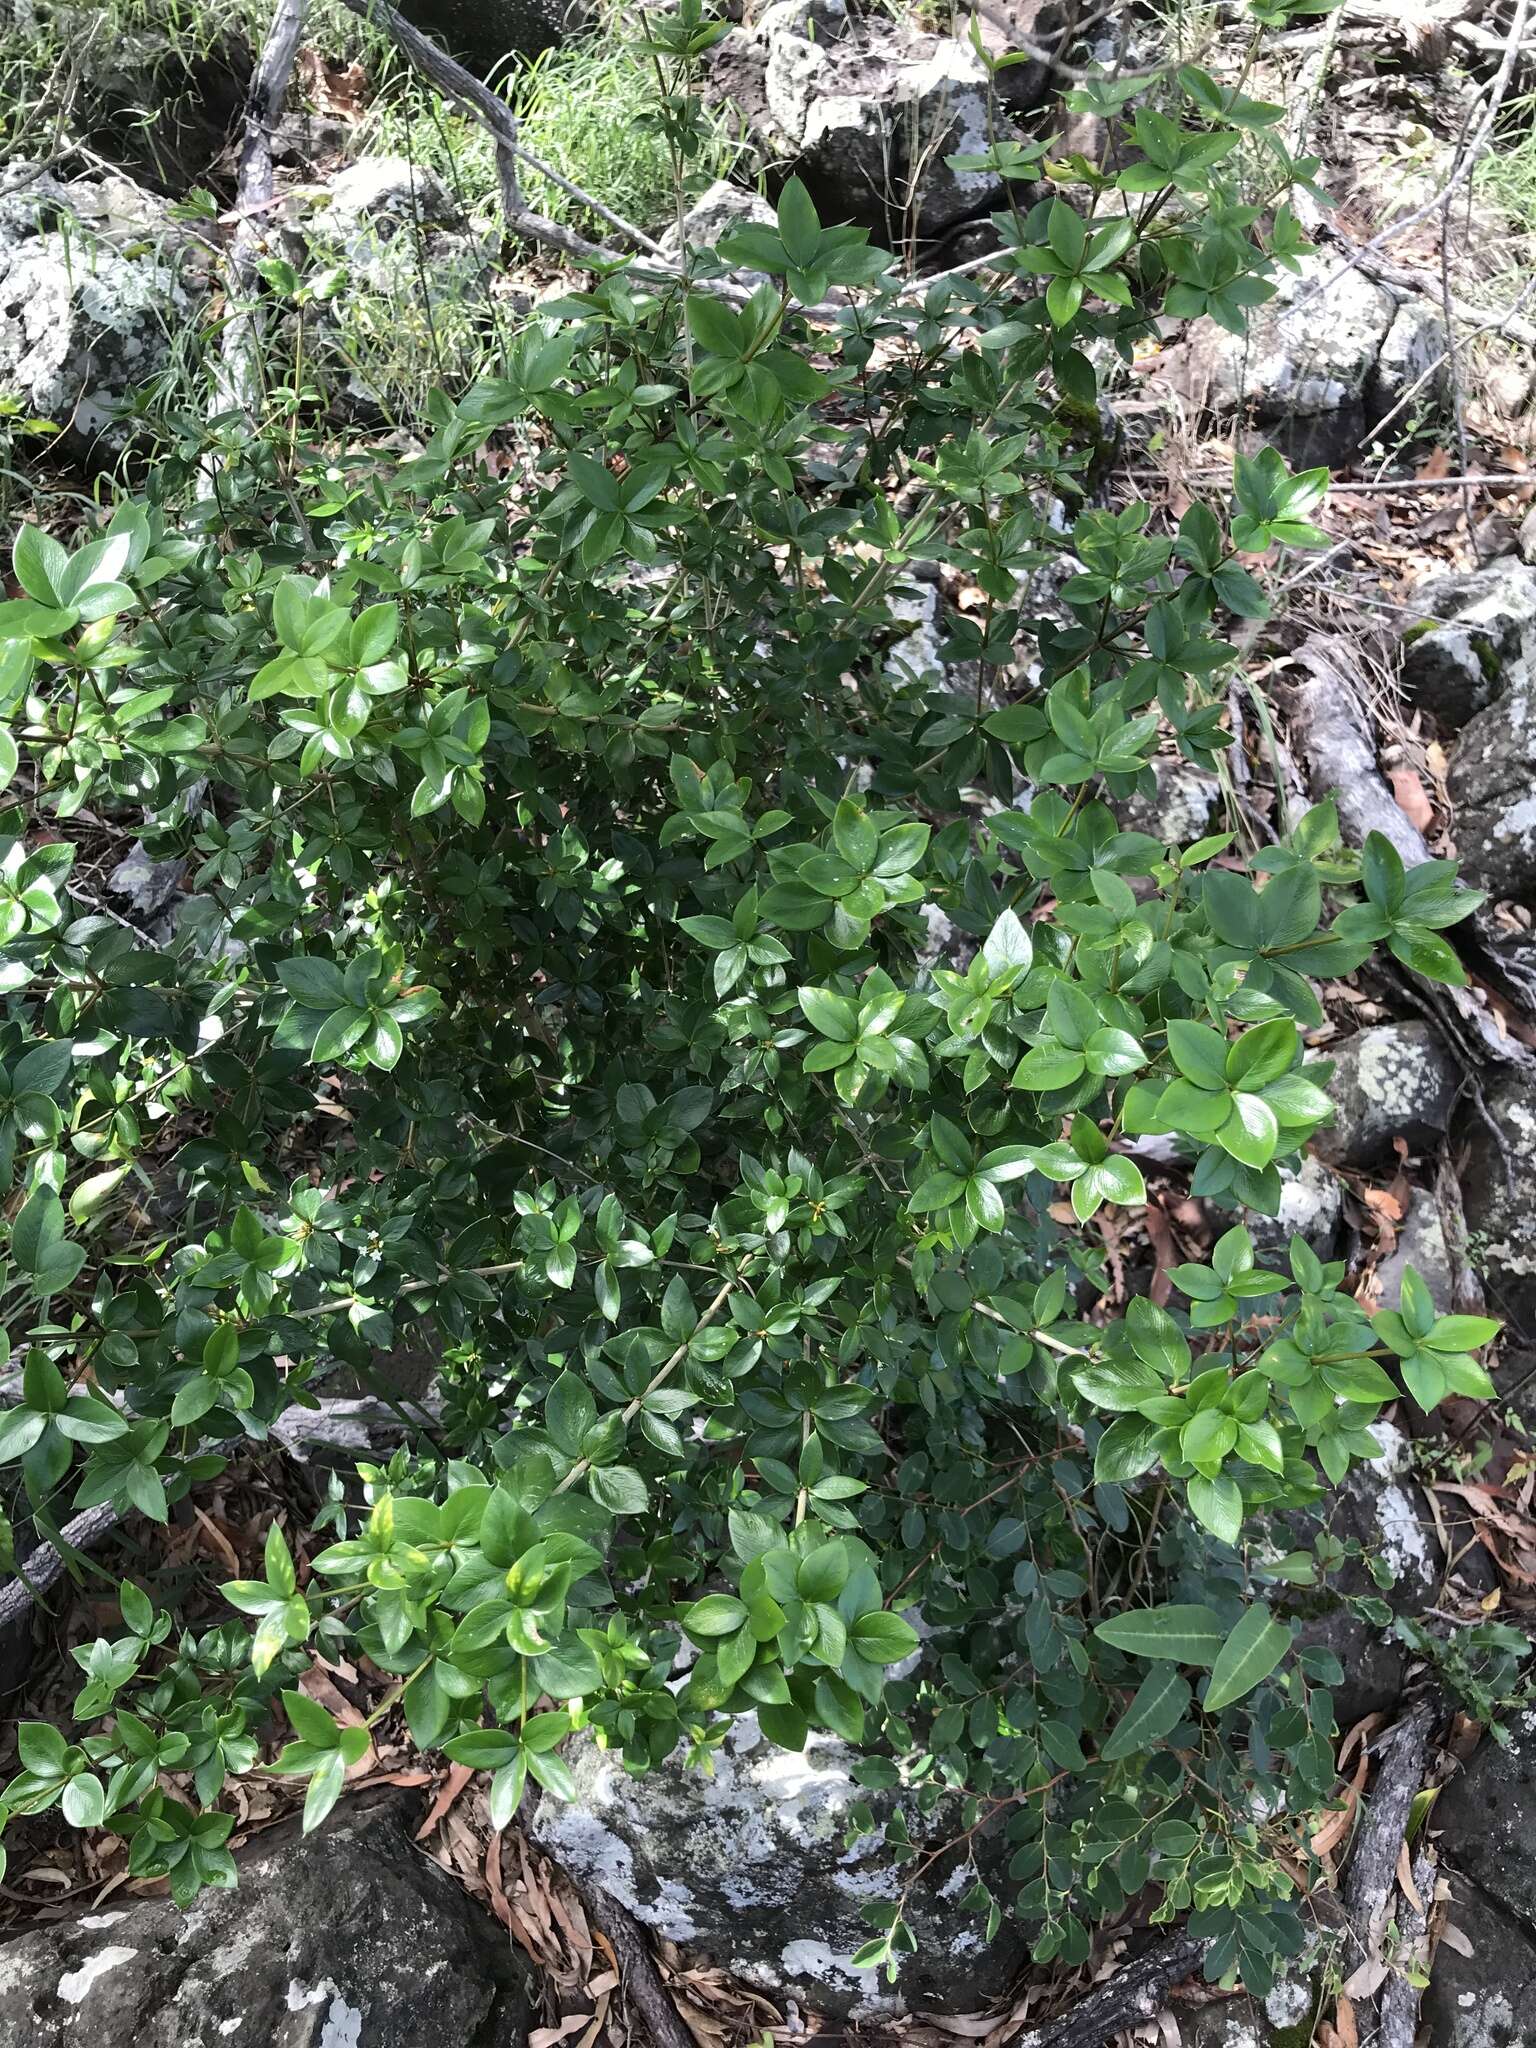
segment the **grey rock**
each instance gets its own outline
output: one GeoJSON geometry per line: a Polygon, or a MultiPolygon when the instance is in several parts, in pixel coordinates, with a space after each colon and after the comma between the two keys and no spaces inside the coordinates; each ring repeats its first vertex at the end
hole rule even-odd
{"type": "Polygon", "coordinates": [[[1241,1993],[1234,1997],[1214,1998],[1191,2013],[1180,2007],[1179,2028],[1183,2048],[1305,2048],[1315,2034],[1317,2020],[1326,2009],[1330,1968],[1348,1938],[1343,1911],[1321,1891],[1306,1902],[1311,1921],[1303,1950],[1283,1966],[1270,1992],[1262,1999],[1241,1993]]]}
{"type": "Polygon", "coordinates": [[[1369,428],[1392,413],[1391,431],[1395,439],[1419,416],[1435,413],[1448,396],[1449,368],[1446,358],[1446,336],[1443,318],[1421,298],[1411,297],[1398,306],[1380,346],[1371,383],[1369,428]]]}
{"type": "Polygon", "coordinates": [[[756,15],[753,25],[756,35],[771,46],[777,38],[786,35],[818,42],[839,41],[850,33],[851,21],[845,0],[774,0],[774,4],[768,6],[756,15]]]}
{"type": "Polygon", "coordinates": [[[1255,1245],[1263,1260],[1284,1262],[1292,1236],[1300,1236],[1319,1257],[1326,1260],[1335,1256],[1343,1213],[1343,1189],[1338,1176],[1318,1159],[1308,1154],[1298,1170],[1280,1168],[1282,1188],[1279,1212],[1273,1217],[1250,1213],[1246,1220],[1255,1245]]]}
{"type": "MultiPolygon", "coordinates": [[[[849,1959],[873,1934],[860,1906],[899,1894],[904,1873],[884,1848],[884,1827],[902,1794],[859,1788],[851,1775],[858,1754],[837,1738],[813,1731],[802,1754],[775,1748],[748,1714],[736,1722],[715,1757],[713,1777],[685,1768],[682,1750],[644,1778],[629,1777],[617,1757],[581,1737],[568,1755],[579,1793],[572,1805],[540,1798],[529,1831],[577,1880],[596,1880],[659,1934],[709,1954],[720,1967],[775,1997],[792,1997],[821,2012],[866,2017],[909,2010],[970,2011],[1004,1988],[1028,1951],[1021,1930],[1007,1925],[989,1946],[980,1922],[958,1904],[971,1879],[964,1864],[941,1863],[908,1900],[918,1953],[904,1958],[895,1988],[849,1959]],[[878,1821],[876,1831],[846,1846],[850,1809],[862,1800],[878,1821]]],[[[944,1817],[924,1821],[903,1801],[914,1840],[945,1826],[944,1817]]],[[[1007,1858],[982,1836],[978,1853],[1007,1858]]]]}
{"type": "Polygon", "coordinates": [[[1432,578],[1417,587],[1411,597],[1422,621],[1404,632],[1400,674],[1404,693],[1411,703],[1432,713],[1442,730],[1457,731],[1504,692],[1525,686],[1536,666],[1536,571],[1511,555],[1470,572],[1432,578]],[[1445,621],[1426,630],[1422,620],[1445,621]]]}
{"type": "Polygon", "coordinates": [[[1531,1190],[1536,1187],[1536,1080],[1518,1070],[1506,1070],[1486,1081],[1482,1095],[1498,1136],[1471,1104],[1458,1120],[1458,1135],[1466,1144],[1466,1159],[1460,1178],[1467,1227],[1475,1257],[1496,1310],[1530,1324],[1536,1321],[1536,1207],[1531,1190]]]}
{"type": "Polygon", "coordinates": [[[776,126],[793,144],[803,144],[811,104],[832,74],[832,66],[824,46],[816,40],[781,26],[767,41],[766,95],[768,116],[776,126]]]}
{"type": "MultiPolygon", "coordinates": [[[[129,396],[163,372],[171,358],[171,334],[194,315],[195,293],[183,243],[172,237],[116,243],[112,236],[127,227],[127,187],[117,178],[104,190],[85,180],[63,185],[22,165],[13,166],[0,202],[0,386],[17,396],[28,411],[60,428],[65,452],[89,457],[116,456],[132,436],[120,412],[129,396]]],[[[147,196],[141,214],[147,225],[157,215],[147,196]]]]}
{"type": "Polygon", "coordinates": [[[1517,550],[1522,560],[1528,564],[1536,563],[1536,505],[1535,503],[1522,519],[1517,538],[1517,550]]]}
{"type": "MultiPolygon", "coordinates": [[[[774,209],[756,193],[722,180],[714,182],[687,211],[680,225],[671,226],[661,237],[662,247],[675,255],[681,246],[713,248],[728,231],[743,224],[773,225],[776,218],[774,209]]],[[[749,272],[742,274],[746,282],[754,284],[765,274],[749,272]]]]}
{"type": "Polygon", "coordinates": [[[1334,278],[1338,265],[1331,255],[1300,259],[1300,274],[1280,277],[1275,296],[1252,313],[1247,336],[1233,335],[1206,319],[1195,324],[1178,375],[1191,391],[1224,412],[1249,411],[1297,461],[1339,462],[1353,453],[1366,426],[1377,364],[1397,310],[1391,295],[1353,270],[1334,278]]]}
{"type": "Polygon", "coordinates": [[[78,74],[72,118],[73,131],[99,156],[159,191],[176,197],[208,179],[237,129],[253,68],[251,48],[242,36],[228,31],[208,39],[194,36],[145,10],[140,10],[137,24],[115,23],[113,33],[104,33],[95,8],[60,8],[53,16],[54,27],[68,47],[78,52],[78,74]]]}
{"type": "Polygon", "coordinates": [[[991,145],[985,66],[974,50],[962,43],[940,40],[931,53],[900,73],[897,80],[896,138],[903,146],[903,212],[911,211],[919,236],[932,236],[959,221],[986,209],[1001,196],[998,178],[987,170],[954,170],[946,160],[953,153],[984,153],[991,145]],[[919,189],[914,207],[905,195],[914,181],[919,189]]]}
{"type": "Polygon", "coordinates": [[[500,1926],[410,1842],[401,1805],[392,1798],[343,1809],[312,1838],[266,1836],[241,1859],[238,1891],[206,1891],[184,1916],[168,1899],[114,1903],[112,1909],[37,1928],[0,1948],[0,2043],[5,2048],[417,2048],[426,2040],[466,2048],[524,2048],[534,2003],[529,1968],[500,1926]]]}
{"type": "MultiPolygon", "coordinates": [[[[691,250],[714,249],[727,233],[742,225],[773,226],[776,221],[776,210],[758,194],[720,179],[707,188],[686,213],[681,224],[670,224],[660,236],[661,247],[675,258],[684,247],[691,250]]],[[[752,289],[772,281],[763,270],[731,266],[730,275],[745,288],[752,289]]]]}
{"type": "Polygon", "coordinates": [[[1181,2011],[1179,2017],[1179,2036],[1183,2048],[1270,2048],[1272,2038],[1262,2007],[1250,1996],[1240,1993],[1231,1997],[1219,1997],[1189,2013],[1181,2011]]]}
{"type": "Polygon", "coordinates": [[[363,233],[389,239],[403,228],[462,225],[462,216],[439,175],[430,168],[397,156],[367,155],[346,166],[330,183],[325,206],[311,224],[317,231],[340,242],[363,233]]]}
{"type": "Polygon", "coordinates": [[[734,28],[706,54],[700,94],[705,103],[724,116],[731,128],[751,138],[766,137],[770,129],[766,80],[769,52],[766,43],[749,28],[734,28]]]}
{"type": "Polygon", "coordinates": [[[1437,1033],[1423,1022],[1373,1026],[1329,1049],[1337,1068],[1328,1091],[1335,1105],[1335,1122],[1317,1133],[1312,1143],[1319,1156],[1330,1165],[1362,1168],[1391,1160],[1393,1138],[1404,1137],[1413,1153],[1432,1149],[1446,1132],[1461,1080],[1460,1072],[1437,1033]]]}
{"type": "Polygon", "coordinates": [[[892,622],[910,629],[887,650],[884,667],[891,680],[941,681],[944,673],[939,651],[941,643],[939,592],[934,583],[916,582],[893,589],[886,604],[892,622]]]}
{"type": "Polygon", "coordinates": [[[996,75],[995,88],[1000,104],[1017,114],[1029,113],[1049,100],[1055,80],[1050,66],[1033,59],[1017,61],[1022,51],[1021,38],[1046,46],[1055,45],[1072,23],[1071,11],[1058,0],[972,0],[970,15],[984,47],[993,58],[1010,54],[1016,59],[996,75]]]}
{"type": "Polygon", "coordinates": [[[1455,1183],[1448,1178],[1445,1190],[1416,1189],[1392,1251],[1376,1269],[1382,1309],[1396,1310],[1400,1305],[1403,1276],[1410,1265],[1425,1283],[1439,1313],[1481,1313],[1484,1305],[1480,1283],[1465,1259],[1465,1227],[1455,1183]]]}
{"type": "Polygon", "coordinates": [[[1486,1736],[1463,1772],[1445,1786],[1432,1811],[1443,1849],[1450,1860],[1502,1908],[1528,1921],[1536,1921],[1536,1858],[1531,1854],[1536,1835],[1536,1711],[1527,1710],[1514,1719],[1507,1748],[1486,1736]]]}
{"type": "MultiPolygon", "coordinates": [[[[1277,1610],[1297,1623],[1296,1640],[1300,1646],[1329,1648],[1339,1659],[1345,1676],[1335,1690],[1335,1717],[1344,1729],[1364,1714],[1384,1709],[1400,1697],[1406,1663],[1405,1648],[1354,1611],[1346,1602],[1363,1596],[1387,1602],[1394,1614],[1417,1615],[1435,1604],[1441,1590],[1442,1561],[1430,1507],[1412,1476],[1410,1440],[1394,1423],[1375,1422],[1371,1431],[1383,1448],[1375,1459],[1353,1468],[1339,1487],[1329,1490],[1324,1503],[1325,1527],[1340,1543],[1359,1546],[1362,1556],[1349,1558],[1322,1588],[1284,1588],[1274,1597],[1277,1610]],[[1380,1559],[1393,1577],[1389,1587],[1379,1587],[1366,1562],[1380,1559]]],[[[1281,1517],[1294,1546],[1310,1548],[1317,1531],[1314,1517],[1302,1515],[1281,1517]]]]}
{"type": "Polygon", "coordinates": [[[1427,2024],[1428,2048],[1536,2048],[1536,1944],[1527,1928],[1501,1910],[1462,1875],[1451,1873],[1450,1921],[1468,1940],[1474,1953],[1466,1957],[1442,1939],[1434,1956],[1429,1984],[1422,1998],[1421,2017],[1427,2024]]]}
{"type": "Polygon", "coordinates": [[[1218,780],[1178,756],[1158,755],[1151,764],[1156,784],[1155,795],[1135,794],[1118,807],[1121,822],[1126,830],[1145,833],[1165,844],[1185,848],[1212,830],[1223,800],[1218,780]]]}
{"type": "Polygon", "coordinates": [[[946,161],[951,154],[985,150],[989,145],[986,69],[973,48],[961,41],[894,27],[841,38],[824,32],[812,8],[786,3],[769,9],[756,28],[725,38],[712,57],[710,97],[735,104],[764,147],[793,162],[827,222],[855,221],[884,236],[929,241],[984,210],[1001,196],[1001,184],[990,172],[956,171],[946,161]]]}
{"type": "Polygon", "coordinates": [[[592,17],[583,0],[402,0],[400,10],[414,25],[437,40],[480,78],[503,78],[517,69],[517,59],[535,56],[558,45],[587,25],[592,17]]]}
{"type": "Polygon", "coordinates": [[[1465,726],[1453,754],[1447,785],[1455,809],[1454,832],[1463,880],[1499,899],[1536,902],[1536,672],[1515,673],[1507,690],[1465,726]]]}

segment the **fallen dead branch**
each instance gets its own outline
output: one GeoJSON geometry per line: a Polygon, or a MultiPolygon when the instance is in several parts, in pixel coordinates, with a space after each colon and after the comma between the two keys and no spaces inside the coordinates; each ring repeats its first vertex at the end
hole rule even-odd
{"type": "Polygon", "coordinates": [[[1434,1706],[1426,1700],[1383,1736],[1377,1748],[1377,1777],[1353,1846],[1344,1889],[1344,1904],[1358,1947],[1359,1960],[1343,1987],[1358,2007],[1372,2000],[1386,1979],[1390,1968],[1384,1954],[1385,1938],[1398,1888],[1398,1876],[1413,1802],[1423,1781],[1430,1735],[1437,1714],[1434,1706]]]}
{"type": "Polygon", "coordinates": [[[507,103],[384,0],[342,0],[351,12],[386,32],[414,68],[489,132],[496,145],[503,211],[509,231],[546,245],[585,265],[608,269],[628,262],[624,251],[598,244],[528,207],[521,198],[515,166],[526,164],[609,225],[655,261],[629,265],[629,274],[675,283],[682,274],[657,241],[532,153],[521,142],[517,121],[507,103]]]}
{"type": "Polygon", "coordinates": [[[599,1885],[588,1883],[578,1887],[592,1926],[608,1939],[617,1958],[621,1989],[644,2022],[653,2048],[697,2048],[662,1980],[643,1930],[626,1908],[599,1885]]]}
{"type": "MultiPolygon", "coordinates": [[[[272,1427],[272,1437],[284,1451],[301,1459],[312,1451],[364,1455],[386,1436],[404,1429],[405,1419],[385,1402],[363,1398],[326,1401],[318,1409],[290,1408],[272,1427]]],[[[0,1634],[24,1621],[35,1603],[61,1579],[71,1553],[87,1553],[101,1546],[118,1527],[122,1518],[114,1504],[106,1503],[84,1510],[61,1527],[59,1541],[40,1544],[20,1563],[16,1576],[0,1586],[0,1634]]],[[[242,1436],[214,1448],[230,1451],[248,1443],[242,1436]]],[[[431,1408],[423,1408],[423,1422],[431,1420],[431,1408]]]]}
{"type": "Polygon", "coordinates": [[[1113,2035],[1151,2018],[1161,2009],[1169,1989],[1200,1967],[1209,1942],[1181,1933],[1166,1938],[1128,1962],[1067,2011],[1041,2025],[1012,2036],[1003,2048],[1097,2048],[1113,2035]]]}
{"type": "Polygon", "coordinates": [[[1392,1971],[1380,1991],[1378,2048],[1412,2048],[1417,2034],[1421,1991],[1408,1972],[1425,1973],[1428,1961],[1428,1909],[1433,1896],[1435,1867],[1428,1855],[1421,1852],[1411,1865],[1411,1892],[1404,1886],[1404,1899],[1397,1915],[1397,1942],[1394,1950],[1392,1971]]]}
{"type": "Polygon", "coordinates": [[[1293,653],[1290,664],[1302,674],[1290,691],[1292,744],[1305,765],[1308,786],[1314,802],[1335,794],[1344,839],[1358,847],[1372,830],[1384,834],[1410,868],[1431,857],[1422,833],[1409,821],[1380,774],[1362,680],[1348,643],[1334,636],[1311,633],[1293,653]]]}

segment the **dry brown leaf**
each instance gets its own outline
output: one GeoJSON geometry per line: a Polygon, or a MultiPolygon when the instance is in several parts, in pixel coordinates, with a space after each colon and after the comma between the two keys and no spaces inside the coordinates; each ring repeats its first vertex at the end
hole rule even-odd
{"type": "Polygon", "coordinates": [[[1367,1956],[1345,1981],[1341,1989],[1340,2002],[1342,2006],[1345,1999],[1362,2001],[1373,1997],[1390,1972],[1386,1959],[1376,1956],[1367,1956]]]}
{"type": "Polygon", "coordinates": [[[1172,1225],[1158,1198],[1147,1202],[1143,1218],[1147,1236],[1155,1257],[1155,1268],[1148,1290],[1149,1298],[1155,1306],[1164,1307],[1173,1292],[1169,1269],[1181,1262],[1181,1255],[1174,1238],[1172,1225]]]}
{"type": "Polygon", "coordinates": [[[1413,1880],[1411,1858],[1406,1838],[1400,1846],[1396,1874],[1399,1887],[1421,1917],[1426,1917],[1426,1905],[1413,1880]]]}
{"type": "MultiPolygon", "coordinates": [[[[1358,1802],[1369,1772],[1370,1764],[1369,1753],[1363,1743],[1353,1777],[1344,1789],[1342,1805],[1311,1838],[1311,1849],[1318,1858],[1326,1857],[1347,1835],[1351,1827],[1358,1802]]],[[[1345,1741],[1351,1741],[1355,1731],[1345,1741]]],[[[1367,1717],[1374,1720],[1380,1717],[1367,1717]]]]}
{"type": "Polygon", "coordinates": [[[1421,831],[1427,832],[1434,824],[1434,808],[1417,773],[1407,766],[1390,770],[1390,783],[1394,799],[1407,818],[1421,831]]]}
{"type": "Polygon", "coordinates": [[[240,1560],[226,1533],[201,1507],[194,1504],[193,1511],[195,1518],[215,1553],[234,1578],[241,1577],[240,1560]]]}
{"type": "Polygon", "coordinates": [[[473,1768],[465,1765],[452,1765],[425,1818],[416,1832],[415,1839],[422,1842],[431,1835],[463,1793],[475,1774],[473,1768]]]}

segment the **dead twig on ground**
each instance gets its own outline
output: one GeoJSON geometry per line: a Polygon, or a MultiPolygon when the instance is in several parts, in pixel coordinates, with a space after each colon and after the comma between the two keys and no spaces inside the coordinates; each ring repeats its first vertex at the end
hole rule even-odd
{"type": "Polygon", "coordinates": [[[578,1887],[592,1925],[607,1937],[618,1960],[620,1987],[644,2023],[653,2048],[697,2048],[694,2041],[660,1975],[645,1934],[633,1915],[604,1889],[592,1882],[578,1887]]]}
{"type": "Polygon", "coordinates": [[[1111,2036],[1154,2016],[1161,2008],[1169,1988],[1191,1975],[1203,1961],[1209,1942],[1183,1933],[1171,1935],[1126,1963],[1069,2010],[1040,2025],[1013,2036],[1003,2048],[1097,2048],[1111,2036]]]}

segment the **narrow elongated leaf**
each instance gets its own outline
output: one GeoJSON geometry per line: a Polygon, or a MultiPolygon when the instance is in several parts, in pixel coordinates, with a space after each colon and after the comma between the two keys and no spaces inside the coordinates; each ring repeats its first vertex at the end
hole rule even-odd
{"type": "Polygon", "coordinates": [[[1105,1761],[1118,1761],[1149,1747],[1171,1731],[1187,1711],[1192,1697],[1190,1683],[1176,1670],[1172,1667],[1150,1671],[1099,1753],[1105,1761]]]}
{"type": "Polygon", "coordinates": [[[1216,1661],[1228,1634],[1216,1613],[1203,1605],[1173,1604],[1133,1610],[1100,1623],[1093,1632],[1103,1641],[1133,1656],[1209,1667],[1216,1661]]]}
{"type": "Polygon", "coordinates": [[[1247,1695],[1274,1670],[1291,1646],[1290,1628],[1276,1619],[1262,1603],[1256,1603],[1245,1612],[1223,1645],[1213,1667],[1203,1703],[1207,1712],[1216,1712],[1247,1695]]]}

